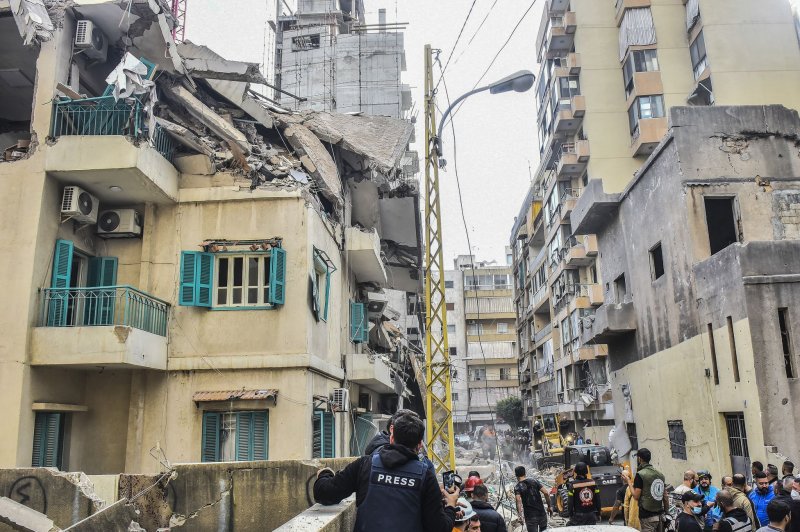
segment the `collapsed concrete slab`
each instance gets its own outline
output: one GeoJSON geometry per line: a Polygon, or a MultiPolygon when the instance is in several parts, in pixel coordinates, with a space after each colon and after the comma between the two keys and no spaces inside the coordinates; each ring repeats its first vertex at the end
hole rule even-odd
{"type": "Polygon", "coordinates": [[[0,522],[8,525],[14,530],[22,532],[57,532],[61,530],[45,515],[22,504],[6,497],[0,497],[0,522]]]}
{"type": "Polygon", "coordinates": [[[342,183],[337,167],[330,154],[317,136],[301,124],[294,124],[284,129],[284,135],[289,144],[300,154],[300,161],[311,176],[323,195],[338,208],[343,204],[342,183]]]}
{"type": "Polygon", "coordinates": [[[19,32],[24,41],[24,45],[30,45],[52,39],[55,28],[43,0],[11,0],[10,3],[13,17],[18,27],[19,32]]]}

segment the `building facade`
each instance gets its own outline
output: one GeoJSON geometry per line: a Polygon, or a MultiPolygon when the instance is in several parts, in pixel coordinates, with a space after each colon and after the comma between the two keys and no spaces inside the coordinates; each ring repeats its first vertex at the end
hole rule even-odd
{"type": "Polygon", "coordinates": [[[39,12],[39,2],[0,3],[0,71],[14,73],[15,84],[0,84],[0,137],[8,147],[0,164],[0,190],[9,203],[0,216],[0,247],[16,258],[0,265],[13,304],[0,314],[2,381],[0,392],[6,408],[6,433],[0,444],[2,467],[50,466],[93,474],[159,471],[164,463],[326,457],[359,454],[379,419],[393,412],[401,401],[422,413],[422,396],[398,316],[384,289],[418,293],[421,285],[418,199],[415,183],[404,176],[400,156],[410,140],[413,127],[406,121],[325,113],[295,114],[273,113],[248,87],[264,79],[249,64],[226,61],[202,46],[172,43],[170,12],[158,2],[132,5],[128,17],[121,4],[91,0],[73,2],[70,8],[39,12]],[[381,131],[392,146],[370,146],[369,129],[381,131]],[[136,31],[136,21],[147,19],[153,31],[136,31]],[[99,37],[82,40],[84,31],[99,37]]]}
{"type": "Polygon", "coordinates": [[[522,391],[529,416],[557,412],[583,424],[566,423],[563,427],[607,441],[610,426],[619,414],[613,407],[619,391],[612,391],[608,378],[608,347],[603,342],[584,343],[580,327],[609,297],[613,279],[604,278],[599,272],[604,252],[591,231],[575,232],[570,220],[576,204],[586,189],[597,187],[610,194],[621,192],[666,134],[669,108],[684,105],[761,105],[779,103],[795,109],[800,105],[800,94],[792,89],[800,80],[800,51],[788,0],[762,2],[699,0],[677,2],[657,0],[602,2],[587,0],[552,0],[547,3],[537,39],[540,66],[537,93],[541,163],[512,230],[517,321],[524,370],[521,374],[522,391]]]}

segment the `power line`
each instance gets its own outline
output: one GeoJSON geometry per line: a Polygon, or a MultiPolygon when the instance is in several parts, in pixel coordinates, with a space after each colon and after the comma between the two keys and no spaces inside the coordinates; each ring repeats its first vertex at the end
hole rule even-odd
{"type": "Polygon", "coordinates": [[[461,57],[469,47],[480,31],[484,25],[498,1],[499,0],[494,0],[493,4],[490,6],[489,10],[484,17],[478,27],[469,40],[466,47],[464,48],[456,59],[454,63],[455,65],[461,57]]]}
{"type": "Polygon", "coordinates": [[[477,1],[478,0],[473,0],[469,10],[466,16],[453,46],[446,62],[444,66],[441,70],[441,75],[434,88],[434,93],[442,81],[445,72],[451,60],[455,50],[461,37],[477,1]]]}

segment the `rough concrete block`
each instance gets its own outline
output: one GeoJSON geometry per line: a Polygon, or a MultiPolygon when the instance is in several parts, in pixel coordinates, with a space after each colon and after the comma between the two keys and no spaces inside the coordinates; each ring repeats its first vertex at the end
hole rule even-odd
{"type": "Polygon", "coordinates": [[[97,531],[110,532],[128,532],[131,528],[131,523],[136,522],[138,514],[133,503],[126,499],[122,499],[66,529],[64,532],[93,532],[97,531]]]}
{"type": "Polygon", "coordinates": [[[174,163],[176,167],[182,174],[201,175],[213,175],[216,170],[214,163],[206,154],[194,154],[175,158],[174,163]]]}
{"type": "Polygon", "coordinates": [[[335,532],[347,530],[352,530],[355,523],[356,507],[354,498],[349,498],[336,505],[326,506],[316,504],[280,527],[274,532],[307,532],[311,531],[322,532],[335,532]]]}
{"type": "Polygon", "coordinates": [[[43,514],[24,505],[5,497],[0,497],[0,522],[7,524],[17,531],[28,532],[55,532],[61,530],[54,525],[53,521],[43,514]]]}

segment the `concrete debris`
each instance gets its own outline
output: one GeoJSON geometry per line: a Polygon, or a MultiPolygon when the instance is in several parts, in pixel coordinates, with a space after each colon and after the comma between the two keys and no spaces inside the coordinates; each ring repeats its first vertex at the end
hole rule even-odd
{"type": "Polygon", "coordinates": [[[52,39],[55,28],[49,14],[46,6],[44,0],[10,0],[10,4],[13,16],[17,25],[20,35],[23,39],[25,45],[30,45],[46,41],[52,39]]]}
{"type": "Polygon", "coordinates": [[[137,95],[145,94],[151,91],[155,84],[148,76],[149,68],[141,60],[134,57],[131,53],[127,52],[123,59],[104,81],[113,87],[113,91],[114,99],[127,98],[137,95]]]}
{"type": "Polygon", "coordinates": [[[31,508],[6,497],[0,497],[0,522],[10,526],[14,530],[24,532],[59,532],[61,529],[55,526],[54,522],[45,515],[31,508]]]}
{"type": "Polygon", "coordinates": [[[342,185],[337,166],[330,154],[317,136],[301,124],[294,124],[284,129],[284,135],[286,139],[300,157],[300,162],[311,176],[322,194],[338,208],[342,205],[343,200],[342,185]]]}

